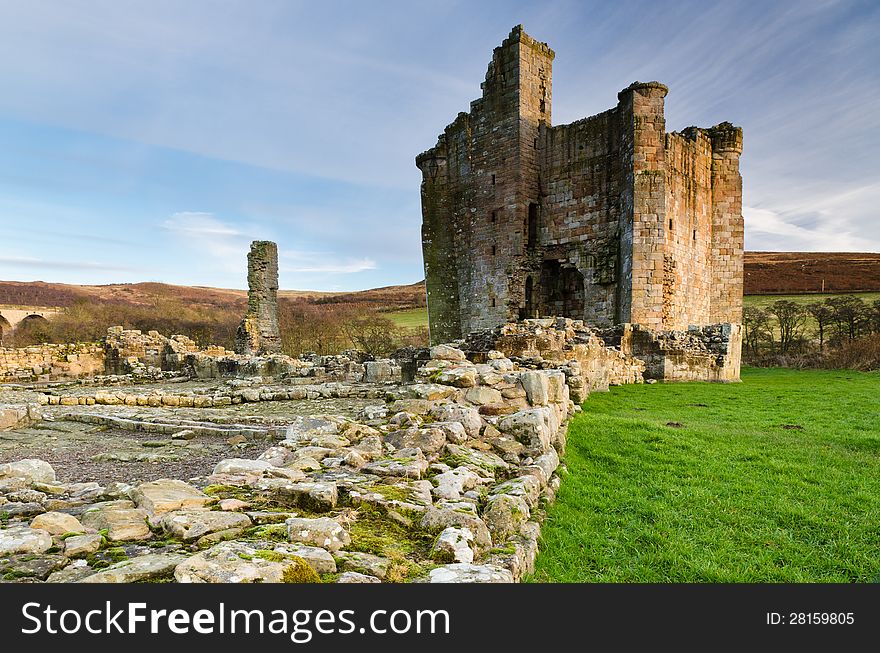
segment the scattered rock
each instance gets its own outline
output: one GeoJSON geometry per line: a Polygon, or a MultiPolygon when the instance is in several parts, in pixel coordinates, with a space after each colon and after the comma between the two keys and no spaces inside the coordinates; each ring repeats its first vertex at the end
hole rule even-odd
{"type": "Polygon", "coordinates": [[[441,344],[430,348],[430,358],[434,360],[462,361],[466,361],[466,355],[462,350],[446,344],[441,344]]]}
{"type": "Polygon", "coordinates": [[[47,531],[31,528],[27,526],[12,526],[5,529],[0,530],[0,556],[15,554],[40,554],[45,552],[53,546],[52,537],[47,531]]]}
{"type": "Polygon", "coordinates": [[[107,540],[114,541],[134,541],[150,539],[152,535],[147,522],[148,514],[146,510],[131,508],[118,508],[110,506],[90,509],[83,513],[81,521],[85,526],[98,531],[107,530],[107,540]]]}
{"type": "Polygon", "coordinates": [[[116,563],[91,575],[86,576],[77,582],[83,583],[132,583],[171,577],[176,567],[188,558],[184,555],[169,553],[159,553],[143,555],[116,563]]]}
{"type": "Polygon", "coordinates": [[[57,536],[63,535],[69,533],[75,533],[80,534],[85,532],[85,528],[76,517],[65,513],[57,512],[46,512],[34,518],[30,525],[31,528],[44,530],[52,535],[57,536]]]}
{"type": "Polygon", "coordinates": [[[338,491],[336,482],[303,482],[281,486],[277,489],[276,494],[286,499],[293,504],[302,508],[319,512],[332,510],[336,506],[338,499],[338,491]]]}
{"type": "Polygon", "coordinates": [[[384,440],[396,449],[419,448],[424,454],[430,454],[441,450],[446,443],[446,436],[444,430],[439,428],[427,427],[429,428],[409,428],[402,430],[394,431],[385,436],[384,440]]]}
{"type": "Polygon", "coordinates": [[[208,534],[233,529],[243,529],[251,526],[252,522],[245,514],[219,511],[185,511],[166,512],[161,521],[161,526],[167,534],[185,541],[194,541],[208,534]]]}
{"type": "Polygon", "coordinates": [[[262,550],[241,542],[222,542],[207,550],[193,556],[178,564],[174,571],[174,576],[177,581],[183,583],[279,583],[288,580],[296,582],[303,578],[319,580],[314,572],[303,559],[274,551],[262,550]],[[310,577],[302,568],[307,567],[310,577]]]}
{"type": "Polygon", "coordinates": [[[225,459],[217,463],[213,471],[214,475],[226,474],[233,475],[239,474],[250,475],[260,475],[274,466],[264,460],[255,460],[236,458],[231,459],[225,459]]]}
{"type": "Polygon", "coordinates": [[[56,475],[54,470],[50,464],[40,459],[25,459],[15,462],[0,464],[0,478],[7,477],[23,478],[32,483],[36,482],[41,483],[54,483],[56,480],[56,475]]]}
{"type": "Polygon", "coordinates": [[[340,523],[330,518],[292,518],[285,521],[290,542],[298,542],[323,548],[335,552],[351,543],[350,535],[340,523]]]}
{"type": "Polygon", "coordinates": [[[337,579],[336,583],[380,583],[382,582],[379,578],[352,571],[348,571],[341,574],[337,579]]]}
{"type": "Polygon", "coordinates": [[[242,512],[250,507],[250,503],[234,498],[227,498],[219,501],[218,505],[221,510],[233,512],[242,512]]]}
{"type": "Polygon", "coordinates": [[[457,468],[434,476],[433,480],[437,485],[431,490],[434,496],[445,499],[458,500],[464,492],[475,487],[481,477],[466,467],[459,467],[457,468]]]}
{"type": "Polygon", "coordinates": [[[335,573],[337,570],[336,562],[333,557],[326,549],[318,547],[298,544],[279,544],[274,547],[274,551],[280,552],[285,554],[297,556],[306,561],[317,574],[335,573]]]}
{"type": "Polygon", "coordinates": [[[530,517],[530,510],[528,505],[522,497],[508,494],[500,494],[490,499],[483,513],[482,517],[492,534],[494,541],[502,541],[519,532],[521,527],[530,517]]]}
{"type": "Polygon", "coordinates": [[[474,539],[473,533],[467,528],[448,527],[442,531],[435,541],[431,553],[434,560],[443,563],[472,563],[474,559],[474,552],[469,545],[474,539]]]}
{"type": "Polygon", "coordinates": [[[386,558],[372,554],[359,552],[339,551],[336,555],[339,565],[344,570],[361,573],[383,580],[385,579],[391,562],[386,558]]]}
{"type": "Polygon", "coordinates": [[[514,583],[514,578],[510,571],[500,567],[485,565],[477,565],[465,563],[452,563],[433,569],[429,574],[428,582],[433,583],[514,583]]]}
{"type": "Polygon", "coordinates": [[[69,537],[64,540],[64,549],[65,555],[72,558],[77,557],[83,557],[94,553],[98,551],[102,544],[102,536],[99,534],[86,534],[82,535],[77,535],[69,537]]]}
{"type": "Polygon", "coordinates": [[[212,498],[190,485],[180,480],[172,479],[162,479],[140,484],[131,494],[132,499],[138,506],[152,515],[160,515],[174,510],[203,508],[212,501],[212,498]]]}
{"type": "Polygon", "coordinates": [[[467,528],[473,536],[474,543],[479,547],[486,548],[491,547],[492,541],[490,533],[485,523],[473,512],[468,512],[464,505],[448,505],[438,504],[437,506],[433,506],[426,511],[420,523],[420,527],[430,533],[438,534],[450,527],[467,528]]]}

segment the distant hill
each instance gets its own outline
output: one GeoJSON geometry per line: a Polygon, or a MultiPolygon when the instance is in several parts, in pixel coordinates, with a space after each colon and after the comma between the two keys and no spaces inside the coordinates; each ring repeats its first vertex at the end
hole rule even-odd
{"type": "MultiPolygon", "coordinates": [[[[808,253],[786,252],[745,252],[744,292],[748,295],[821,293],[823,289],[827,293],[860,292],[880,292],[880,253],[808,253]]],[[[69,306],[81,300],[110,304],[149,305],[165,299],[179,300],[193,306],[244,309],[247,295],[245,290],[190,286],[180,286],[153,282],[88,286],[41,282],[0,281],[0,304],[36,306],[69,306]]],[[[421,281],[413,284],[385,287],[356,292],[333,292],[290,290],[279,290],[281,301],[300,301],[316,304],[362,304],[385,310],[400,310],[425,306],[425,284],[421,281]]]]}
{"type": "Polygon", "coordinates": [[[824,288],[825,293],[871,292],[880,291],[880,253],[846,253],[746,252],[744,264],[744,295],[822,293],[824,288]]]}
{"type": "MultiPolygon", "coordinates": [[[[179,300],[194,306],[245,309],[248,293],[244,290],[194,286],[182,286],[151,282],[89,286],[41,282],[0,281],[0,305],[5,304],[35,306],[69,306],[79,301],[146,306],[167,299],[179,300]]],[[[417,307],[425,304],[423,281],[410,285],[392,286],[356,292],[344,293],[313,291],[279,290],[280,301],[304,301],[310,303],[342,303],[367,304],[381,308],[396,309],[417,307]]]]}

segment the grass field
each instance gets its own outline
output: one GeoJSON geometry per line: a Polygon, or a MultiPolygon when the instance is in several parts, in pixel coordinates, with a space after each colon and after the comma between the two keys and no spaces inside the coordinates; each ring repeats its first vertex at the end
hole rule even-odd
{"type": "Polygon", "coordinates": [[[398,327],[409,328],[428,327],[428,321],[427,310],[424,306],[419,308],[407,309],[399,311],[389,312],[382,315],[388,318],[395,322],[398,327]]]}
{"type": "Polygon", "coordinates": [[[752,306],[766,309],[773,303],[778,300],[788,300],[803,304],[807,304],[815,302],[821,302],[828,298],[844,295],[851,295],[870,303],[876,300],[880,299],[880,293],[876,292],[867,292],[865,293],[818,294],[776,295],[747,295],[743,297],[744,306],[752,306]]]}
{"type": "Polygon", "coordinates": [[[843,371],[801,371],[745,368],[742,384],[663,384],[626,386],[591,395],[571,424],[562,487],[548,513],[533,581],[581,582],[880,582],[880,374],[843,371]]]}

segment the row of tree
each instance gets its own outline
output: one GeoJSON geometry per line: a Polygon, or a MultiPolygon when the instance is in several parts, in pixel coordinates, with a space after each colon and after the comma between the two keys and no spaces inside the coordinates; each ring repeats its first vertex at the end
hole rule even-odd
{"type": "Polygon", "coordinates": [[[870,303],[855,296],[847,295],[827,298],[822,302],[803,303],[782,299],[774,302],[765,308],[746,306],[743,311],[743,346],[746,359],[755,359],[768,354],[781,354],[802,353],[817,349],[820,354],[831,348],[837,348],[873,334],[880,334],[880,299],[870,303]]]}

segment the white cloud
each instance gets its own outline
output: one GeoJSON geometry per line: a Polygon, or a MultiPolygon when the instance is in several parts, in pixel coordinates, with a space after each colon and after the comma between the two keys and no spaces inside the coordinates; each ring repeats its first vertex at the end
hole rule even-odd
{"type": "Polygon", "coordinates": [[[86,261],[74,261],[50,260],[31,257],[9,256],[0,256],[0,266],[16,269],[42,270],[97,271],[111,271],[116,272],[133,271],[136,269],[130,267],[86,261]]]}
{"type": "Polygon", "coordinates": [[[812,227],[800,226],[779,212],[769,209],[750,207],[742,207],[745,221],[746,249],[768,251],[812,251],[816,252],[847,251],[854,252],[871,250],[873,242],[848,231],[835,231],[829,220],[816,219],[812,227]]]}
{"type": "Polygon", "coordinates": [[[222,262],[230,269],[240,268],[248,250],[248,245],[251,239],[244,231],[236,226],[217,219],[211,212],[176,212],[162,223],[162,227],[178,236],[178,242],[191,249],[208,254],[222,262]]]}
{"type": "Polygon", "coordinates": [[[279,270],[285,272],[309,274],[313,273],[336,274],[353,274],[370,270],[374,270],[378,267],[375,261],[369,258],[340,258],[334,259],[334,254],[325,252],[315,252],[287,250],[280,253],[279,270]]]}

